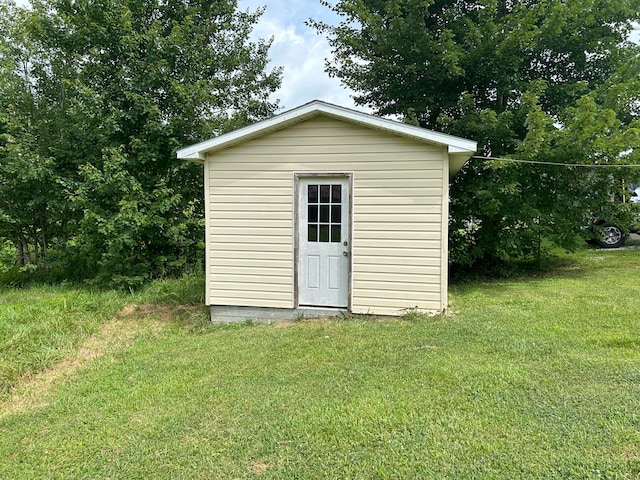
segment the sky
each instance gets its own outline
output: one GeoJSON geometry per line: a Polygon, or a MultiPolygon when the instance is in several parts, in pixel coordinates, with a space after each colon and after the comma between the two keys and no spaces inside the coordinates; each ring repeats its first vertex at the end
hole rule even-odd
{"type": "Polygon", "coordinates": [[[253,37],[267,39],[273,36],[274,40],[270,50],[271,66],[284,66],[282,87],[273,95],[273,99],[279,99],[283,109],[288,110],[317,99],[345,107],[363,110],[363,107],[356,107],[351,96],[353,92],[341,85],[339,79],[330,77],[324,70],[325,59],[331,58],[331,51],[325,37],[317,35],[314,30],[303,23],[310,18],[334,24],[339,21],[337,16],[328,8],[321,5],[319,0],[238,0],[238,8],[244,11],[248,9],[253,12],[259,7],[266,6],[266,10],[253,31],[253,37]]]}

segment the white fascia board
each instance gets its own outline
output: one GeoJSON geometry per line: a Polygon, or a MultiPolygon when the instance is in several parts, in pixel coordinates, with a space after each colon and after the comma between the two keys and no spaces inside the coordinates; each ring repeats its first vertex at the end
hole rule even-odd
{"type": "Polygon", "coordinates": [[[455,151],[475,153],[477,146],[476,142],[462,138],[395,121],[353,110],[328,104],[319,101],[319,107],[326,107],[318,109],[324,113],[335,118],[344,120],[359,124],[398,135],[429,143],[448,146],[450,152],[455,151]]]}
{"type": "Polygon", "coordinates": [[[200,164],[204,164],[206,159],[206,154],[198,149],[194,149],[195,145],[194,146],[188,147],[181,149],[177,150],[176,154],[178,159],[182,159],[191,161],[200,164]]]}
{"type": "Polygon", "coordinates": [[[344,121],[429,143],[448,146],[449,153],[457,153],[468,152],[470,156],[476,149],[476,142],[446,134],[410,125],[319,101],[314,101],[268,119],[184,148],[177,151],[177,158],[203,163],[207,153],[222,149],[248,140],[322,114],[344,121]]]}
{"type": "Polygon", "coordinates": [[[247,140],[279,129],[290,124],[296,123],[314,115],[314,109],[309,107],[313,104],[307,104],[302,106],[248,126],[229,132],[213,138],[184,148],[177,151],[177,158],[182,159],[191,160],[195,161],[199,159],[205,160],[206,153],[216,151],[247,140]]]}
{"type": "Polygon", "coordinates": [[[448,154],[459,154],[468,153],[471,155],[476,152],[477,148],[477,143],[473,141],[466,141],[470,144],[463,146],[454,145],[448,144],[448,154]]]}

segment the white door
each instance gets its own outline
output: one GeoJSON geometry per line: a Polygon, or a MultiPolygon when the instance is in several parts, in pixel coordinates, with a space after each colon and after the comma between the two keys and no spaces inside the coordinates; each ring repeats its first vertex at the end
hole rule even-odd
{"type": "Polygon", "coordinates": [[[349,178],[337,177],[304,177],[299,180],[298,244],[299,248],[298,263],[298,301],[301,306],[348,307],[350,255],[350,205],[349,178]]]}

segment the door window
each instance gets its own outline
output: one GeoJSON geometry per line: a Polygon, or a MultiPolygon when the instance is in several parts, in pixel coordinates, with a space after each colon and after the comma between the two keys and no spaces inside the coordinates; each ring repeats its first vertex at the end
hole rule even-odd
{"type": "Polygon", "coordinates": [[[307,228],[308,242],[341,242],[342,194],[342,185],[338,184],[312,184],[307,186],[308,214],[307,220],[308,222],[307,228]]]}

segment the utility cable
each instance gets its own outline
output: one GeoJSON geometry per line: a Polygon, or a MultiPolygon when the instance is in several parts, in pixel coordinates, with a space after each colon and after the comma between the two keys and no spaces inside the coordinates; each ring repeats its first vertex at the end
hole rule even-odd
{"type": "Polygon", "coordinates": [[[515,163],[555,166],[566,167],[598,168],[636,168],[640,167],[640,164],[576,164],[570,163],[550,162],[518,159],[497,157],[477,156],[472,156],[471,158],[475,159],[495,161],[503,161],[515,163]]]}

